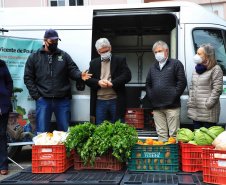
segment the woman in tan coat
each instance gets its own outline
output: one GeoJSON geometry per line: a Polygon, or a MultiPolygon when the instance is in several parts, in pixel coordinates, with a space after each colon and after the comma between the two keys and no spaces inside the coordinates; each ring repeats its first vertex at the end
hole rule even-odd
{"type": "Polygon", "coordinates": [[[222,92],[223,86],[223,73],[217,62],[215,58],[215,52],[214,47],[210,44],[204,44],[197,50],[197,54],[194,57],[194,62],[197,64],[194,71],[193,70],[192,78],[190,86],[189,97],[187,105],[188,111],[188,118],[193,119],[194,129],[197,129],[201,127],[205,127],[208,128],[215,125],[219,121],[220,109],[220,105],[219,98],[222,92]]]}

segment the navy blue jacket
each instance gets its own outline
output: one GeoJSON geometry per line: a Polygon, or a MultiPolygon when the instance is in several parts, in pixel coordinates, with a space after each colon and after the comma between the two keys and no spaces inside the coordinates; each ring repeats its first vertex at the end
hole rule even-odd
{"type": "Polygon", "coordinates": [[[0,60],[0,115],[8,113],[10,110],[11,112],[11,100],[10,98],[12,94],[13,86],[13,81],[10,74],[8,69],[7,66],[3,60],[0,60]]]}
{"type": "Polygon", "coordinates": [[[154,63],[150,68],[146,81],[146,89],[147,95],[150,101],[153,110],[157,109],[161,109],[176,108],[181,106],[180,101],[180,97],[184,91],[186,87],[187,83],[184,71],[184,69],[183,65],[179,60],[168,58],[166,63],[160,71],[159,62],[154,63]]]}

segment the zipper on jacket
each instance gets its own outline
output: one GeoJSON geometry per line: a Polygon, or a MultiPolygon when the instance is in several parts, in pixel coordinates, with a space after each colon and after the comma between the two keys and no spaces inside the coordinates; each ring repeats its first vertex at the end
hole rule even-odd
{"type": "Polygon", "coordinates": [[[54,75],[51,73],[53,73],[52,60],[53,55],[48,55],[49,63],[50,69],[50,73],[51,77],[54,75]]]}

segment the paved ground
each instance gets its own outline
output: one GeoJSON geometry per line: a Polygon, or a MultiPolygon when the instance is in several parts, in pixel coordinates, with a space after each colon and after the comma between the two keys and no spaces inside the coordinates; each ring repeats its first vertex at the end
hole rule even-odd
{"type": "MultiPolygon", "coordinates": [[[[32,164],[32,149],[31,145],[25,145],[27,146],[23,146],[21,151],[15,156],[13,160],[23,167],[25,169],[31,166],[32,164]]],[[[9,161],[9,171],[8,175],[0,175],[0,180],[1,180],[21,171],[22,169],[15,164],[9,161]]]]}

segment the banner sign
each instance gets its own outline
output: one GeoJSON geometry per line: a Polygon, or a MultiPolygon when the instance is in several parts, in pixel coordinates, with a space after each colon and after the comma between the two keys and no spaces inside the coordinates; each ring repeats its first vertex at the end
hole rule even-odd
{"type": "Polygon", "coordinates": [[[22,142],[31,141],[32,137],[37,134],[35,124],[35,101],[31,98],[23,80],[25,64],[30,54],[38,49],[42,46],[42,40],[37,40],[17,38],[0,37],[0,59],[5,61],[7,65],[13,80],[13,94],[11,99],[13,107],[13,112],[9,114],[9,117],[7,129],[7,134],[8,142],[22,142]]]}

